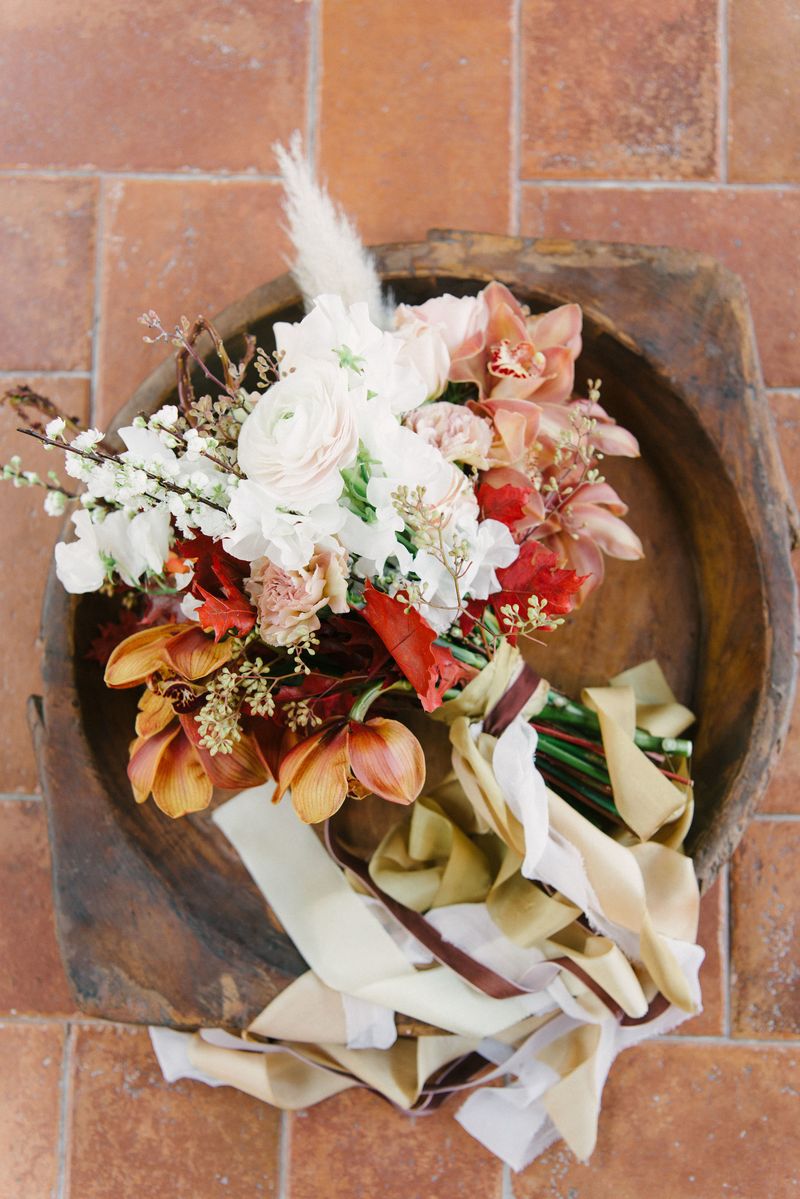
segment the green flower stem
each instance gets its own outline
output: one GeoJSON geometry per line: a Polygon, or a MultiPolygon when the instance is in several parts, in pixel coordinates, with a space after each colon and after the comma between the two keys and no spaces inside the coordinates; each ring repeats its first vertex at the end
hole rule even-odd
{"type": "Polygon", "coordinates": [[[542,751],[561,762],[578,770],[583,774],[609,786],[610,778],[607,770],[602,770],[593,764],[584,757],[579,747],[567,746],[555,739],[540,733],[538,739],[538,744],[542,751]]]}
{"type": "Polygon", "coordinates": [[[361,694],[352,706],[348,715],[349,720],[363,722],[371,704],[381,695],[394,691],[410,692],[414,690],[411,684],[405,680],[399,680],[386,687],[384,681],[379,681],[361,694]]]}
{"type": "Polygon", "coordinates": [[[606,812],[611,816],[620,819],[616,807],[606,796],[596,791],[589,786],[582,783],[566,772],[561,770],[556,764],[549,761],[541,764],[541,771],[554,786],[554,790],[559,791],[559,782],[567,790],[585,798],[589,804],[606,812]]]}
{"type": "MultiPolygon", "coordinates": [[[[600,727],[598,715],[583,705],[574,702],[551,690],[548,695],[548,702],[539,715],[544,720],[554,724],[577,726],[598,732],[600,727]]],[[[639,748],[666,754],[675,754],[691,758],[693,747],[691,740],[674,738],[662,738],[651,735],[637,728],[634,734],[634,742],[639,748]]]]}
{"type": "Polygon", "coordinates": [[[445,639],[440,637],[435,640],[433,644],[447,648],[455,658],[479,669],[483,669],[487,664],[487,658],[477,652],[450,642],[445,639]]]}

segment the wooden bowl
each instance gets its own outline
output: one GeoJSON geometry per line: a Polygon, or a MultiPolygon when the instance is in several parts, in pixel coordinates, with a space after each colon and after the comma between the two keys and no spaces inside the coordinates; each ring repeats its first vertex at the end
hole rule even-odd
{"type": "MultiPolygon", "coordinates": [[[[786,730],[794,686],[796,599],[790,556],[793,515],[760,378],[747,303],[741,282],[708,257],[663,248],[516,239],[436,231],[424,242],[379,248],[381,269],[399,301],[418,302],[438,293],[472,294],[495,277],[536,310],[575,300],[585,309],[585,347],[578,363],[578,385],[600,376],[605,405],[641,441],[641,461],[608,460],[603,468],[630,504],[630,523],[643,539],[648,557],[636,564],[609,561],[606,583],[536,659],[537,668],[567,693],[651,657],[659,658],[677,695],[698,713],[695,766],[697,817],[688,842],[704,887],[731,854],[762,795],[786,730]]],[[[68,597],[51,573],[44,606],[44,696],[32,700],[32,721],[52,841],[59,938],[69,974],[84,1012],[111,1019],[180,1026],[245,1024],[305,965],[207,814],[172,823],[151,804],[134,804],[125,772],[136,695],[105,690],[98,667],[83,657],[107,602],[96,596],[68,597]]],[[[302,315],[297,289],[288,274],[256,290],[221,314],[217,325],[234,350],[246,330],[268,345],[272,322],[302,315]]],[[[174,398],[173,364],[168,361],[141,386],[115,422],[117,426],[174,398]]]]}

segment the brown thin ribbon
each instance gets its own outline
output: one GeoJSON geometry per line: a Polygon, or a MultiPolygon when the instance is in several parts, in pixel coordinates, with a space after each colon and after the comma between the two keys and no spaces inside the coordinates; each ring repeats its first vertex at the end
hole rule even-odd
{"type": "MultiPolygon", "coordinates": [[[[367,864],[344,847],[332,828],[329,820],[323,826],[326,848],[336,863],[354,874],[362,884],[438,961],[454,970],[458,975],[490,997],[499,999],[517,997],[531,993],[510,980],[487,967],[446,939],[420,914],[408,908],[391,897],[376,884],[369,873],[367,864]]],[[[579,965],[566,956],[550,959],[547,963],[569,972],[585,985],[624,1025],[641,1024],[658,1015],[670,1005],[662,995],[657,996],[645,1014],[638,1018],[628,1016],[616,1001],[579,965]]]]}
{"type": "MultiPolygon", "coordinates": [[[[438,960],[485,994],[498,999],[517,997],[531,993],[487,967],[446,939],[420,914],[408,908],[384,892],[372,879],[366,862],[344,847],[328,820],[323,823],[324,840],[329,854],[338,865],[350,871],[373,897],[438,960]]],[[[425,1114],[434,1110],[451,1094],[478,1084],[476,1077],[488,1063],[479,1053],[473,1052],[447,1065],[422,1088],[419,1098],[412,1111],[417,1114],[425,1114]]],[[[541,677],[526,663],[515,680],[485,717],[483,728],[489,735],[500,736],[521,712],[541,681],[541,677]]],[[[613,997],[579,965],[566,956],[549,959],[549,964],[569,972],[587,987],[623,1026],[639,1026],[658,1018],[669,1006],[669,1002],[661,992],[655,996],[644,1015],[638,1018],[627,1015],[613,997]]]]}
{"type": "Polygon", "coordinates": [[[520,713],[541,682],[541,678],[526,662],[516,679],[507,689],[487,715],[483,724],[484,731],[494,736],[500,736],[520,713]]]}

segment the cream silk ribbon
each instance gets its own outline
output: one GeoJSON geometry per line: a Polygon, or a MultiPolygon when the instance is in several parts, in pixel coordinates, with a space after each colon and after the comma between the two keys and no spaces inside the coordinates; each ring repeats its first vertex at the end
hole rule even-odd
{"type": "Polygon", "coordinates": [[[524,992],[517,997],[497,1000],[480,991],[430,955],[380,904],[357,893],[310,828],[300,824],[289,804],[271,805],[271,786],[244,792],[213,815],[310,967],[259,1015],[241,1039],[212,1031],[197,1035],[151,1030],[167,1078],[185,1076],[234,1086],[282,1108],[302,1108],[356,1084],[371,1087],[405,1110],[415,1105],[433,1074],[476,1049],[493,1067],[456,1115],[464,1127],[517,1170],[560,1135],[584,1159],[593,1149],[603,1084],[616,1052],[648,1036],[667,1031],[700,1007],[698,972],[703,953],[695,943],[699,896],[691,864],[677,849],[691,814],[690,788],[670,784],[632,742],[634,723],[648,720],[661,736],[681,733],[692,716],[676,704],[654,663],[584,693],[598,714],[615,797],[623,790],[627,830],[611,838],[545,786],[534,764],[536,735],[521,715],[497,738],[482,732],[482,720],[521,669],[517,652],[505,645],[488,668],[434,715],[450,724],[453,774],[411,808],[376,848],[369,873],[379,890],[425,918],[441,937],[524,992]],[[395,1038],[394,1012],[428,1025],[428,1035],[395,1038]],[[511,1077],[503,1088],[484,1084],[511,1077]]]}

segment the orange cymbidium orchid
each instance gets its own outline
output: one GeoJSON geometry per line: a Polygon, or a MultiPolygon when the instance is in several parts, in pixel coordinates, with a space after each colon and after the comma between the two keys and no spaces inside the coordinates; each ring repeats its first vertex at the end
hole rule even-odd
{"type": "Polygon", "coordinates": [[[140,700],[136,726],[137,737],[130,745],[128,772],[136,802],[143,803],[151,793],[157,806],[172,818],[207,807],[215,787],[232,790],[255,786],[272,776],[257,738],[246,731],[231,753],[212,754],[199,744],[200,734],[192,710],[203,690],[196,684],[229,661],[234,651],[231,641],[214,642],[194,623],[159,626],[131,635],[114,650],[106,666],[105,681],[111,689],[148,685],[140,700]]]}
{"type": "Polygon", "coordinates": [[[307,824],[325,821],[341,807],[348,795],[374,794],[393,802],[406,805],[412,803],[420,793],[425,779],[425,764],[422,748],[413,733],[398,721],[381,717],[375,717],[363,722],[358,720],[336,721],[319,730],[295,746],[281,761],[275,799],[277,803],[290,787],[292,803],[300,818],[307,824]]]}

